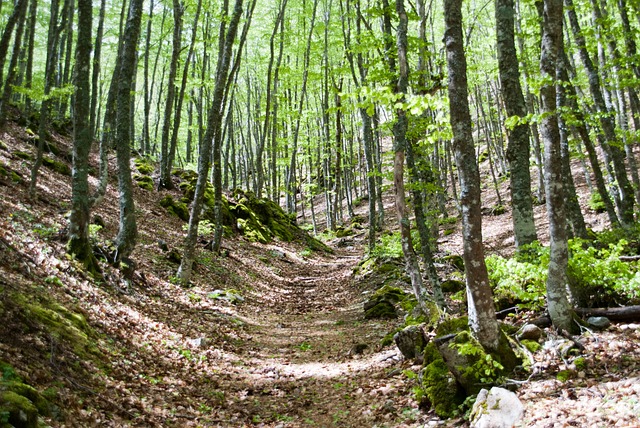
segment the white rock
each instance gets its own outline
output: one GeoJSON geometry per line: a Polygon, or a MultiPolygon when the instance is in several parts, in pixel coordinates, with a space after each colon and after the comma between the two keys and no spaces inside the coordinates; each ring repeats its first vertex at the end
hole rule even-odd
{"type": "Polygon", "coordinates": [[[476,428],[512,428],[523,416],[524,408],[516,394],[503,388],[496,387],[492,387],[490,391],[482,389],[478,395],[471,413],[471,427],[476,428]]]}

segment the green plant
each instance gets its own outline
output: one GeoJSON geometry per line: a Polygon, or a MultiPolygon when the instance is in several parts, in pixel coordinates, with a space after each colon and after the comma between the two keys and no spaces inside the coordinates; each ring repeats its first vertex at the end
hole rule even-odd
{"type": "MultiPolygon", "coordinates": [[[[198,235],[203,236],[211,235],[214,231],[215,229],[215,225],[208,220],[204,219],[199,222],[198,227],[198,235]]],[[[182,230],[187,231],[189,227],[188,223],[187,224],[182,225],[182,230]]]]}
{"type": "Polygon", "coordinates": [[[306,342],[302,342],[298,347],[301,351],[305,352],[310,350],[312,348],[311,344],[310,344],[306,342]]]}

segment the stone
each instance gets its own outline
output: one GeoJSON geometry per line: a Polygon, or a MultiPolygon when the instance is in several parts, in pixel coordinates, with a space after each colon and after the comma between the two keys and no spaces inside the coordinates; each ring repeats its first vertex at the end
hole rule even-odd
{"type": "Polygon", "coordinates": [[[407,360],[419,359],[423,359],[423,351],[428,342],[428,339],[425,335],[422,325],[411,325],[398,332],[394,336],[394,340],[398,348],[407,360]]]}
{"type": "Polygon", "coordinates": [[[606,317],[589,317],[586,321],[591,328],[598,330],[603,330],[607,328],[611,325],[611,321],[606,317]]]}
{"type": "Polygon", "coordinates": [[[533,324],[526,324],[518,331],[517,335],[518,339],[523,340],[529,340],[538,341],[542,337],[543,331],[537,326],[533,324]]]}
{"type": "Polygon", "coordinates": [[[522,419],[524,412],[524,407],[515,393],[503,388],[496,387],[492,387],[491,390],[482,389],[478,394],[470,415],[471,427],[476,428],[511,428],[522,419]]]}

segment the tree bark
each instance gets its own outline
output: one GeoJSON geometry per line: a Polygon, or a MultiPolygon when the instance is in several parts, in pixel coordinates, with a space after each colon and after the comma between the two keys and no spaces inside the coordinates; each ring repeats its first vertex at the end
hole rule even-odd
{"type": "Polygon", "coordinates": [[[226,32],[221,28],[222,41],[219,47],[220,51],[218,56],[219,60],[217,67],[215,84],[212,103],[208,111],[206,132],[201,142],[198,165],[198,176],[192,204],[183,257],[177,275],[182,285],[187,286],[190,282],[200,219],[200,214],[210,170],[212,145],[216,132],[220,132],[224,108],[224,96],[229,76],[229,70],[231,62],[233,44],[235,40],[239,23],[242,13],[242,0],[236,0],[233,13],[226,32]]]}
{"type": "Polygon", "coordinates": [[[463,44],[462,25],[461,0],[445,0],[444,5],[445,29],[444,39],[449,76],[448,81],[451,126],[453,131],[453,148],[458,169],[461,195],[460,199],[462,216],[463,250],[466,278],[469,322],[471,330],[482,346],[490,350],[497,350],[500,334],[495,311],[492,291],[489,284],[488,274],[484,258],[484,251],[482,237],[482,224],[480,198],[480,178],[473,143],[471,121],[468,100],[467,67],[463,44]]]}
{"type": "Polygon", "coordinates": [[[546,286],[548,310],[553,323],[556,328],[572,332],[576,329],[573,320],[573,311],[567,296],[567,276],[568,256],[566,222],[565,195],[563,183],[559,126],[558,126],[555,79],[559,53],[562,48],[562,23],[563,9],[562,0],[544,0],[542,15],[542,37],[540,69],[544,84],[541,89],[542,110],[543,116],[540,126],[541,137],[544,143],[545,185],[547,213],[548,211],[550,242],[550,259],[546,286]]]}
{"type": "Polygon", "coordinates": [[[495,10],[498,60],[502,97],[504,101],[506,112],[509,117],[517,117],[520,121],[508,130],[507,158],[510,170],[510,187],[513,211],[512,216],[516,248],[532,243],[537,237],[533,214],[529,153],[529,143],[530,137],[529,126],[524,120],[527,113],[525,101],[520,83],[520,71],[515,47],[514,30],[514,9],[513,0],[495,0],[495,10]]]}
{"type": "Polygon", "coordinates": [[[69,219],[69,241],[67,245],[67,252],[81,261],[90,272],[96,275],[99,271],[99,267],[92,251],[88,230],[90,219],[89,186],[88,182],[89,154],[92,143],[90,116],[91,95],[90,88],[92,33],[92,0],[78,0],[78,38],[76,47],[74,79],[75,89],[74,99],[73,132],[73,157],[71,211],[69,219]]]}
{"type": "Polygon", "coordinates": [[[172,115],[175,105],[174,101],[175,95],[175,84],[181,48],[182,18],[184,11],[182,3],[178,0],[173,0],[173,33],[172,54],[170,64],[168,81],[166,82],[167,90],[167,96],[165,102],[165,106],[161,138],[160,177],[158,185],[158,189],[172,189],[173,185],[171,181],[171,166],[169,161],[170,157],[169,152],[169,143],[172,120],[172,115]]]}
{"type": "Polygon", "coordinates": [[[137,231],[135,207],[134,203],[130,164],[131,126],[130,122],[131,90],[136,68],[136,56],[140,32],[143,0],[131,0],[126,26],[124,32],[124,37],[117,90],[116,147],[120,208],[119,231],[115,241],[116,249],[115,261],[120,262],[128,258],[135,247],[137,238],[137,231]]]}

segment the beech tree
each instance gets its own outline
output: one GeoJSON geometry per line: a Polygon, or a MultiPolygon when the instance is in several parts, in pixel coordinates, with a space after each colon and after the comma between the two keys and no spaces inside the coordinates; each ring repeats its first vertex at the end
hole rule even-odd
{"type": "Polygon", "coordinates": [[[75,91],[74,97],[73,116],[73,157],[71,209],[69,220],[69,241],[67,247],[68,252],[82,262],[90,272],[97,273],[99,269],[89,239],[90,206],[88,177],[89,173],[89,154],[92,143],[92,132],[90,120],[91,93],[90,88],[92,32],[92,2],[88,0],[78,0],[78,30],[76,47],[74,79],[75,91]]]}
{"type": "Polygon", "coordinates": [[[480,180],[473,142],[470,114],[468,100],[467,66],[463,42],[461,5],[463,0],[444,0],[445,35],[444,39],[448,71],[448,89],[451,127],[453,132],[452,144],[460,177],[460,199],[462,216],[463,254],[465,269],[469,322],[471,330],[483,347],[495,351],[498,346],[500,334],[496,317],[492,291],[489,284],[488,274],[484,258],[484,251],[482,239],[482,225],[480,199],[480,180]]]}
{"type": "Polygon", "coordinates": [[[541,11],[542,25],[540,68],[544,83],[540,91],[543,115],[540,125],[540,129],[545,151],[544,155],[546,204],[549,223],[550,245],[550,259],[546,286],[547,294],[547,307],[554,327],[571,332],[576,329],[573,319],[573,312],[567,296],[568,279],[567,274],[568,254],[566,224],[565,197],[561,157],[560,136],[557,113],[555,76],[558,63],[558,55],[562,47],[563,24],[563,7],[562,0],[544,0],[541,11]]]}

